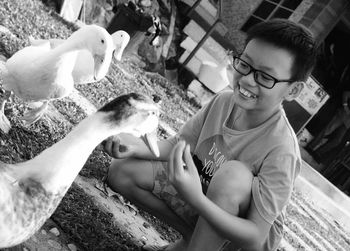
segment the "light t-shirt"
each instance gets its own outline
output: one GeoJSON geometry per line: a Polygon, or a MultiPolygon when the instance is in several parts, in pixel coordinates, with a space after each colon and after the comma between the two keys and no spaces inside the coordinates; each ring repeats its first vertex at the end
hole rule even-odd
{"type": "Polygon", "coordinates": [[[233,130],[227,126],[228,120],[237,117],[232,91],[227,91],[215,96],[212,100],[185,124],[178,134],[190,144],[193,157],[201,178],[204,192],[216,170],[225,162],[229,160],[240,160],[249,166],[254,176],[252,187],[252,196],[254,204],[262,218],[272,226],[264,250],[272,250],[276,249],[281,239],[283,226],[283,212],[290,198],[295,180],[300,171],[301,161],[300,152],[296,136],[287,119],[282,107],[266,121],[258,127],[244,131],[233,130]]]}

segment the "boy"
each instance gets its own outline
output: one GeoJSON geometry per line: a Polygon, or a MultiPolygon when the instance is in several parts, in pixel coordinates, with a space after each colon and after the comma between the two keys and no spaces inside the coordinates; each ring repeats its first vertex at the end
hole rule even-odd
{"type": "Polygon", "coordinates": [[[182,239],[165,247],[154,247],[146,250],[221,250],[229,240],[236,250],[276,250],[282,237],[283,211],[289,200],[292,192],[294,181],[300,170],[301,160],[297,139],[285,115],[281,101],[294,99],[303,87],[303,83],[309,76],[316,59],[316,46],[311,33],[301,26],[290,21],[282,19],[275,19],[257,25],[248,32],[244,51],[233,59],[233,91],[227,91],[217,95],[192,118],[188,121],[176,136],[159,142],[160,157],[155,159],[143,142],[126,135],[120,135],[119,139],[109,140],[105,146],[106,152],[116,158],[110,166],[108,177],[108,185],[115,191],[123,195],[135,204],[162,219],[181,233],[182,239]],[[120,144],[124,144],[123,151],[119,151],[120,144]]]}

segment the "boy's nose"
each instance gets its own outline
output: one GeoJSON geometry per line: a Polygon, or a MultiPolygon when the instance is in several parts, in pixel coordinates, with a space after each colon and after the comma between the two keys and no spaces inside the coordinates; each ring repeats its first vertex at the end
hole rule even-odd
{"type": "Polygon", "coordinates": [[[242,75],[241,80],[241,82],[243,82],[249,85],[254,86],[258,85],[258,84],[255,80],[254,76],[254,72],[253,71],[251,72],[247,75],[242,75]]]}

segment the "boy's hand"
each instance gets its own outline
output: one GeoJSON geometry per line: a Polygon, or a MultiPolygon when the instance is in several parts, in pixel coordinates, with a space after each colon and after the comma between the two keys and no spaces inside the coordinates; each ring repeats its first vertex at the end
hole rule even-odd
{"type": "Polygon", "coordinates": [[[202,190],[200,179],[197,169],[192,159],[190,151],[190,146],[186,145],[185,141],[179,141],[174,147],[171,152],[169,160],[169,179],[170,181],[184,199],[187,202],[192,205],[197,205],[196,201],[203,195],[202,190]]]}
{"type": "Polygon", "coordinates": [[[114,158],[115,158],[119,159],[132,157],[137,150],[137,145],[141,143],[142,144],[144,144],[142,140],[132,135],[128,134],[118,134],[120,135],[115,135],[108,138],[102,142],[98,148],[98,149],[103,150],[109,155],[114,158]],[[128,142],[128,145],[123,144],[123,142],[128,142]]]}

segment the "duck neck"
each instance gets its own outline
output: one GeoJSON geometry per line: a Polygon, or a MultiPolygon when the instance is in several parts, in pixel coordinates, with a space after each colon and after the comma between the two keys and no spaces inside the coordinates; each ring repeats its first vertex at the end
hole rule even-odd
{"type": "Polygon", "coordinates": [[[60,141],[44,151],[39,155],[30,161],[23,163],[29,165],[27,177],[35,177],[38,181],[42,183],[45,189],[53,193],[68,189],[84,165],[89,156],[96,146],[103,140],[116,132],[111,130],[110,126],[104,122],[105,116],[103,113],[98,112],[93,115],[85,119],[80,123],[64,138],[60,141]]]}
{"type": "Polygon", "coordinates": [[[67,57],[71,59],[66,61],[68,62],[72,62],[72,67],[74,66],[75,60],[78,54],[78,51],[86,48],[87,46],[85,41],[83,41],[76,36],[72,37],[72,36],[65,41],[56,47],[52,50],[52,56],[55,57],[67,57]]]}
{"type": "Polygon", "coordinates": [[[78,50],[86,49],[89,50],[87,40],[92,38],[87,37],[83,39],[82,34],[74,33],[66,40],[66,42],[62,44],[63,48],[67,51],[71,51],[78,50]]]}

